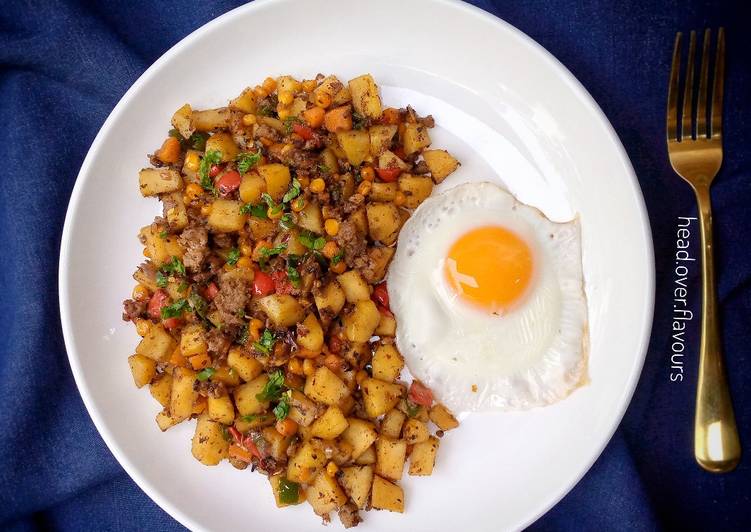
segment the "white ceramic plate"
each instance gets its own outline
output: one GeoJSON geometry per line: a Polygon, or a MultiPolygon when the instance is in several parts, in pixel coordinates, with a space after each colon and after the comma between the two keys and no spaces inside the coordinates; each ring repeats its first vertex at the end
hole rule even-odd
{"type": "Polygon", "coordinates": [[[218,106],[271,73],[311,77],[319,72],[336,73],[344,79],[369,71],[380,84],[386,105],[412,104],[420,113],[436,117],[434,144],[452,151],[464,164],[446,185],[473,179],[498,179],[523,201],[536,206],[558,221],[581,215],[585,272],[591,327],[591,383],[558,405],[523,413],[469,416],[442,440],[437,467],[432,478],[405,478],[406,513],[368,512],[359,531],[395,529],[415,531],[518,529],[532,522],[568,492],[597,458],[617,426],[633,393],[643,362],[652,320],[654,273],[650,232],[641,194],[628,158],[606,118],[573,76],[541,47],[512,27],[469,5],[449,1],[387,0],[365,4],[338,0],[259,1],[228,13],[190,35],[159,59],[130,89],[105,122],[81,168],[65,221],[60,260],[60,306],[66,345],[75,378],[91,417],[114,455],[144,491],[175,518],[191,529],[321,531],[319,521],[307,505],[283,510],[275,509],[268,483],[262,476],[234,470],[229,464],[207,469],[190,456],[191,422],[161,434],[153,420],[159,408],[147,391],[134,388],[126,362],[138,339],[131,325],[121,322],[121,302],[132,289],[131,272],[142,259],[136,232],[160,211],[157,201],[140,198],[136,176],[146,157],[164,139],[172,112],[187,101],[198,107],[218,106]]]}

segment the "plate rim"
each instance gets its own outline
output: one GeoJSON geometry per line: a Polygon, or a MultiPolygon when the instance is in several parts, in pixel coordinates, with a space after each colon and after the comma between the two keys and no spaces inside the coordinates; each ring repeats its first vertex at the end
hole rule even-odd
{"type": "MultiPolygon", "coordinates": [[[[78,357],[73,355],[77,350],[72,329],[72,321],[69,313],[70,297],[67,281],[70,245],[72,237],[72,225],[81,199],[82,191],[90,175],[89,169],[106,133],[146,82],[187,45],[238,14],[252,13],[291,0],[256,0],[250,3],[236,7],[200,26],[173,45],[143,72],[122,96],[100,127],[82,163],[71,192],[61,236],[58,275],[59,310],[66,353],[76,385],[88,414],[109,450],[121,466],[142,491],[174,519],[187,528],[193,530],[204,529],[178,507],[162,497],[160,490],[143,477],[105,427],[102,415],[95,406],[92,394],[84,378],[78,357]]],[[[519,529],[525,528],[539,519],[562,500],[580,481],[597,461],[619,427],[639,382],[648,350],[653,325],[656,277],[653,241],[650,222],[642,190],[630,159],[615,129],[597,102],[577,78],[548,50],[520,29],[480,7],[457,0],[431,0],[463,12],[467,15],[482,19],[517,37],[549,64],[551,68],[581,96],[584,104],[590,107],[607,131],[609,139],[615,148],[633,189],[645,244],[647,277],[643,305],[644,312],[639,325],[640,342],[625,389],[619,400],[620,408],[612,418],[612,424],[589,461],[554,497],[537,508],[526,521],[519,524],[519,529]]]]}

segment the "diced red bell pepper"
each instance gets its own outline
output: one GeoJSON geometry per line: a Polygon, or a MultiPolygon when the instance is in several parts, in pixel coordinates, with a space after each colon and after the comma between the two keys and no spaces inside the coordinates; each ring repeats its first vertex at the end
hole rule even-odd
{"type": "Polygon", "coordinates": [[[275,293],[275,283],[271,276],[259,270],[256,269],[252,287],[252,291],[254,295],[263,296],[269,295],[275,293]]]}
{"type": "Polygon", "coordinates": [[[161,309],[169,304],[169,296],[165,290],[161,289],[157,289],[152,296],[148,304],[147,312],[150,318],[157,319],[161,319],[161,309]]]}
{"type": "Polygon", "coordinates": [[[413,403],[427,407],[431,406],[433,402],[433,396],[431,390],[418,381],[414,380],[409,389],[408,396],[409,400],[413,403]]]}
{"type": "Polygon", "coordinates": [[[293,290],[293,286],[289,280],[288,275],[284,270],[278,270],[273,272],[271,276],[274,283],[276,294],[290,294],[293,290]]]}
{"type": "Polygon", "coordinates": [[[219,290],[218,286],[213,281],[205,287],[204,292],[204,297],[210,301],[214,299],[217,294],[219,290]]]}
{"type": "Polygon", "coordinates": [[[231,170],[221,175],[217,181],[216,185],[221,196],[227,196],[239,188],[241,183],[241,178],[240,173],[234,170],[231,170]]]}
{"type": "Polygon", "coordinates": [[[214,177],[215,177],[220,173],[223,168],[223,166],[217,165],[212,165],[210,168],[209,172],[209,176],[213,178],[214,177]]]}
{"type": "Polygon", "coordinates": [[[294,123],[292,127],[293,132],[301,137],[305,140],[309,140],[313,138],[313,130],[309,127],[298,123],[294,123]]]}
{"type": "Polygon", "coordinates": [[[262,457],[260,452],[250,436],[243,436],[242,433],[233,426],[232,426],[228,428],[228,430],[237,445],[241,446],[247,449],[248,451],[259,459],[263,458],[262,457]]]}
{"type": "Polygon", "coordinates": [[[375,286],[375,287],[371,297],[372,300],[383,307],[387,310],[390,310],[389,299],[386,282],[385,281],[375,286]]]}
{"type": "Polygon", "coordinates": [[[385,182],[392,182],[396,181],[399,176],[402,172],[401,168],[395,167],[390,167],[388,168],[377,168],[375,169],[380,179],[385,182]]]}
{"type": "Polygon", "coordinates": [[[175,317],[171,317],[173,318],[168,318],[163,320],[162,323],[165,328],[170,330],[179,327],[183,324],[183,320],[181,318],[175,317]]]}

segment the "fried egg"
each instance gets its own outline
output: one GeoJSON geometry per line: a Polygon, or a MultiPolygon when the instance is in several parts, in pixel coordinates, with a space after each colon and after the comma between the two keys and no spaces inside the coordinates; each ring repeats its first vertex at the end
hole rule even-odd
{"type": "Polygon", "coordinates": [[[397,344],[411,373],[431,389],[438,400],[455,411],[515,410],[547,405],[564,398],[587,380],[587,308],[583,282],[579,221],[555,224],[536,209],[518,202],[510,193],[491,183],[468,183],[427,199],[418,207],[402,228],[393,262],[389,270],[388,285],[391,309],[397,320],[397,344]]]}

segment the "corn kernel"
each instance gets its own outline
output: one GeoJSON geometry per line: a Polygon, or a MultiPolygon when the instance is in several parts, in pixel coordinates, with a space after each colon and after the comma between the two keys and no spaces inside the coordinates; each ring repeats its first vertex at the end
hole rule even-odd
{"type": "Polygon", "coordinates": [[[339,222],[335,219],[331,218],[324,221],[324,226],[326,233],[330,236],[336,236],[339,231],[339,222]]]}
{"type": "Polygon", "coordinates": [[[346,263],[342,260],[338,262],[337,263],[330,266],[330,270],[334,273],[339,274],[344,273],[347,267],[346,263]]]}
{"type": "Polygon", "coordinates": [[[324,246],[321,251],[326,258],[331,259],[339,252],[339,248],[335,241],[328,241],[324,246]]]}
{"type": "Polygon", "coordinates": [[[326,472],[328,476],[333,477],[335,476],[339,469],[337,465],[332,461],[331,461],[327,464],[326,468],[326,472]]]}
{"type": "Polygon", "coordinates": [[[303,372],[305,376],[311,376],[315,371],[315,365],[312,359],[306,358],[303,363],[303,372]]]}
{"type": "Polygon", "coordinates": [[[363,183],[362,181],[358,187],[357,192],[357,193],[363,196],[367,196],[370,192],[372,188],[372,183],[369,181],[363,181],[363,183]]]}
{"type": "Polygon", "coordinates": [[[269,95],[269,91],[260,86],[258,86],[254,88],[254,93],[258,99],[262,99],[267,97],[269,95]]]}
{"type": "Polygon", "coordinates": [[[317,81],[315,80],[306,80],[302,82],[302,88],[306,93],[310,93],[314,91],[317,86],[317,81]]]}
{"type": "Polygon", "coordinates": [[[310,187],[311,192],[316,193],[320,193],[324,191],[325,187],[325,181],[321,178],[316,178],[311,181],[310,185],[309,189],[310,187]]]}
{"type": "Polygon", "coordinates": [[[136,327],[137,334],[142,337],[144,337],[148,334],[150,330],[152,325],[150,321],[145,319],[137,319],[135,323],[136,327]]]}
{"type": "Polygon", "coordinates": [[[253,249],[249,242],[245,241],[243,241],[240,245],[239,249],[242,255],[248,257],[252,256],[253,249]]]}
{"type": "Polygon", "coordinates": [[[251,114],[245,114],[242,119],[243,124],[246,126],[250,126],[254,125],[257,121],[257,119],[255,115],[251,114]]]}
{"type": "Polygon", "coordinates": [[[297,357],[292,357],[289,362],[288,368],[291,373],[298,375],[304,375],[303,365],[303,361],[297,357]]]}
{"type": "Polygon", "coordinates": [[[263,81],[262,86],[262,88],[266,90],[269,93],[273,92],[276,88],[277,87],[277,83],[275,79],[270,77],[268,77],[263,81]]]}
{"type": "Polygon", "coordinates": [[[363,180],[372,182],[375,178],[375,173],[373,167],[369,166],[365,166],[360,170],[360,174],[363,180]]]}
{"type": "Polygon", "coordinates": [[[132,298],[136,301],[140,301],[138,302],[144,301],[150,298],[150,292],[148,288],[141,284],[139,284],[134,287],[132,294],[132,298]]]}
{"type": "Polygon", "coordinates": [[[253,268],[253,263],[251,259],[247,256],[242,256],[237,262],[236,264],[238,268],[249,269],[253,268]]]}
{"type": "Polygon", "coordinates": [[[290,105],[293,101],[294,97],[292,93],[289,91],[284,90],[286,91],[281,91],[278,96],[278,100],[282,105],[286,106],[290,105]]]}
{"type": "Polygon", "coordinates": [[[143,253],[144,256],[148,258],[151,258],[151,254],[148,248],[144,248],[143,253]]]}
{"type": "Polygon", "coordinates": [[[209,203],[202,206],[200,211],[202,216],[207,217],[211,214],[213,207],[213,203],[209,203]]]}
{"type": "Polygon", "coordinates": [[[396,206],[400,206],[404,204],[406,200],[406,197],[404,193],[400,191],[397,191],[395,197],[393,201],[396,206]]]}
{"type": "Polygon", "coordinates": [[[291,203],[291,208],[294,212],[298,212],[302,211],[305,206],[305,198],[302,196],[298,196],[298,197],[294,199],[291,203]]]}
{"type": "Polygon", "coordinates": [[[186,169],[193,172],[198,172],[200,165],[200,158],[198,152],[195,151],[191,151],[186,154],[184,165],[186,169]]]}

